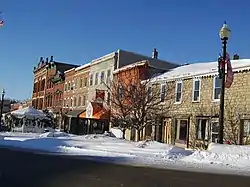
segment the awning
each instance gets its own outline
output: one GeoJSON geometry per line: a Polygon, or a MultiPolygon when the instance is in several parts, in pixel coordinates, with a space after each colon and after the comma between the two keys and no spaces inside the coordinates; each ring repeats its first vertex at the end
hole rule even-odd
{"type": "Polygon", "coordinates": [[[69,111],[66,115],[67,117],[76,118],[80,116],[81,114],[85,112],[85,110],[71,110],[73,111],[69,111]]]}
{"type": "MultiPolygon", "coordinates": [[[[93,119],[109,119],[109,111],[102,109],[98,111],[95,111],[92,117],[90,118],[93,119]]],[[[82,113],[78,116],[81,118],[86,118],[86,111],[82,113]]]]}

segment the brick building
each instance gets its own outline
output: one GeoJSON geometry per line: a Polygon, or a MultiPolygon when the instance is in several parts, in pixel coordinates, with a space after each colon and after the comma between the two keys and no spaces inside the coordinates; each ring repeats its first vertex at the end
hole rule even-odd
{"type": "MultiPolygon", "coordinates": [[[[115,85],[125,85],[129,87],[134,86],[143,80],[149,79],[156,75],[161,74],[165,72],[173,67],[173,65],[174,64],[165,62],[165,64],[159,63],[158,65],[157,61],[143,60],[129,65],[127,65],[118,69],[113,72],[113,78],[115,81],[115,85]],[[118,83],[121,82],[121,84],[118,83]]],[[[126,134],[124,138],[132,140],[137,140],[137,135],[134,129],[130,130],[126,130],[126,134]]],[[[111,106],[113,111],[115,110],[114,106],[111,106]]],[[[149,133],[150,134],[152,133],[152,129],[149,133]]],[[[122,90],[120,90],[120,91],[122,95],[122,90]]],[[[124,89],[128,89],[130,88],[126,88],[124,89]]]]}
{"type": "Polygon", "coordinates": [[[73,110],[73,109],[76,105],[77,101],[75,95],[75,76],[76,72],[75,69],[77,68],[72,68],[64,72],[65,76],[64,88],[64,92],[63,96],[64,104],[63,104],[65,111],[69,110],[73,110]]]}
{"type": "Polygon", "coordinates": [[[88,96],[89,81],[90,63],[87,63],[75,69],[75,79],[76,83],[75,88],[75,96],[77,99],[76,108],[80,110],[85,110],[86,108],[88,96]]]}
{"type": "MultiPolygon", "coordinates": [[[[221,82],[218,76],[217,67],[219,62],[210,62],[208,63],[197,63],[186,65],[176,68],[157,77],[153,82],[159,84],[159,90],[161,85],[166,84],[172,84],[176,88],[174,93],[175,97],[171,108],[168,113],[166,113],[164,122],[160,126],[162,129],[162,133],[160,136],[160,141],[186,147],[203,147],[210,142],[216,142],[218,137],[218,130],[219,102],[221,87],[221,82]]],[[[235,144],[248,144],[250,135],[250,72],[250,59],[234,59],[232,63],[234,74],[234,81],[231,87],[225,90],[225,108],[224,131],[225,139],[235,144]]]]}
{"type": "Polygon", "coordinates": [[[52,58],[45,58],[41,57],[39,62],[37,66],[35,67],[33,72],[34,74],[34,82],[32,98],[32,106],[33,106],[38,109],[50,109],[54,111],[54,112],[58,112],[59,111],[61,106],[62,106],[62,98],[64,86],[64,71],[65,71],[74,67],[78,67],[76,65],[68,64],[54,61],[53,56],[50,57],[52,58]]]}

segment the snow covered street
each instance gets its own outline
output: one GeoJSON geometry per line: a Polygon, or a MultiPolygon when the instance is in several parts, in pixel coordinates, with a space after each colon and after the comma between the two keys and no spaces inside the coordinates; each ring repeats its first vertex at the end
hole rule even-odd
{"type": "Polygon", "coordinates": [[[68,155],[87,156],[101,156],[108,157],[111,159],[119,158],[123,158],[121,164],[142,165],[157,167],[167,167],[175,165],[176,167],[183,168],[194,168],[202,170],[207,169],[236,172],[245,174],[250,173],[250,146],[244,146],[223,145],[211,144],[207,151],[198,151],[188,150],[170,145],[151,141],[132,142],[120,139],[103,134],[104,135],[91,135],[79,136],[58,132],[49,132],[44,134],[24,133],[0,133],[0,145],[21,148],[30,149],[52,153],[68,155]]]}

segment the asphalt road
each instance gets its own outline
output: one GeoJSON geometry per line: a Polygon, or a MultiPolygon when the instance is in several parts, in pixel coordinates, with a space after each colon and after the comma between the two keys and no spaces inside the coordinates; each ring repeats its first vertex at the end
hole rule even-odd
{"type": "Polygon", "coordinates": [[[43,155],[24,152],[5,149],[1,148],[0,153],[1,162],[0,165],[0,187],[183,187],[181,186],[190,187],[224,187],[234,187],[238,186],[243,187],[250,187],[250,177],[202,173],[149,168],[143,167],[136,167],[102,163],[81,159],[76,159],[71,157],[59,156],[43,155]]]}

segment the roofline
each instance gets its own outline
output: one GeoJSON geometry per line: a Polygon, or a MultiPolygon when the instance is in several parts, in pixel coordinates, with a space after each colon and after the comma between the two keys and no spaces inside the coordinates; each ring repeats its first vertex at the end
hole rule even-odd
{"type": "MultiPolygon", "coordinates": [[[[175,78],[173,77],[170,78],[166,77],[160,78],[154,77],[152,81],[150,82],[160,82],[165,80],[166,81],[172,81],[180,79],[185,79],[199,77],[204,77],[217,75],[218,73],[217,68],[218,68],[216,65],[216,71],[208,71],[205,73],[198,73],[190,75],[180,76],[175,78]]],[[[235,73],[239,73],[240,71],[249,70],[250,70],[250,65],[244,65],[246,66],[236,67],[238,68],[233,68],[233,72],[235,73]]],[[[217,63],[217,61],[213,61],[211,62],[204,62],[207,63],[217,63]]],[[[192,63],[195,64],[202,64],[202,62],[198,62],[196,63],[192,63]]],[[[238,59],[241,60],[249,60],[250,62],[250,59],[238,59]]],[[[231,60],[231,62],[234,61],[239,61],[237,60],[231,60]]],[[[171,69],[173,70],[177,68],[178,68],[178,67],[171,69]]],[[[193,64],[188,64],[191,65],[193,64]]],[[[161,76],[163,75],[158,75],[161,76]]]]}
{"type": "Polygon", "coordinates": [[[75,71],[76,68],[72,68],[63,72],[65,73],[63,74],[73,71],[75,71]]]}
{"type": "Polygon", "coordinates": [[[88,67],[90,67],[91,63],[87,63],[85,64],[84,64],[76,68],[75,67],[75,71],[78,71],[88,67]]]}
{"type": "Polygon", "coordinates": [[[91,65],[97,64],[103,61],[110,59],[114,57],[115,53],[116,53],[120,50],[116,51],[115,51],[107,54],[101,57],[95,59],[91,61],[91,65]]]}

